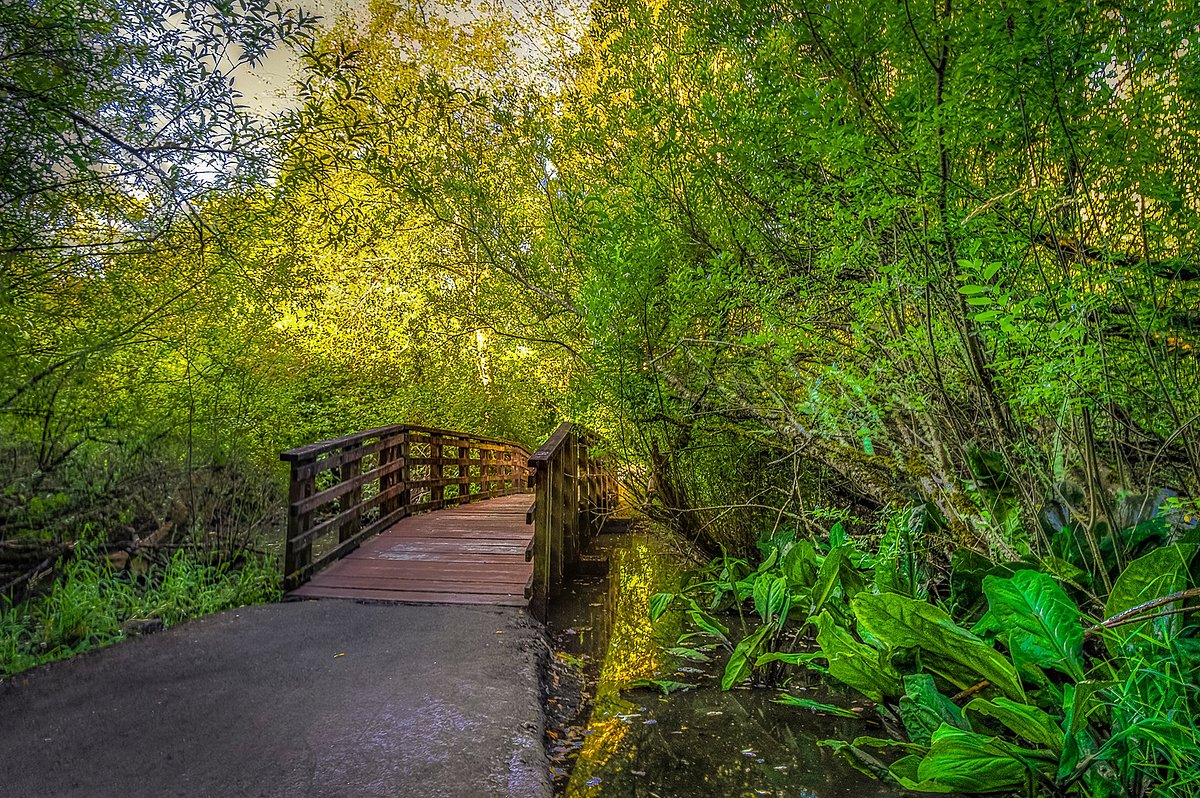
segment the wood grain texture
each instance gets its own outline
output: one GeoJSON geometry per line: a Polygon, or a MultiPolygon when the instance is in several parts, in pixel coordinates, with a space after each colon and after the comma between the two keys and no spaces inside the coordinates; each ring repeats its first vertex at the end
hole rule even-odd
{"type": "Polygon", "coordinates": [[[475,604],[526,606],[533,573],[533,564],[525,558],[533,538],[533,528],[525,523],[530,497],[518,494],[474,502],[438,512],[404,518],[289,593],[287,598],[338,598],[387,602],[475,604]]]}

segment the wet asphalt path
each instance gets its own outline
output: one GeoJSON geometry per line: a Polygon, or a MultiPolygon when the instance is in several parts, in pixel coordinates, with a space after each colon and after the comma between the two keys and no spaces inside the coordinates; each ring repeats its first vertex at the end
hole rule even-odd
{"type": "Polygon", "coordinates": [[[286,797],[543,798],[549,796],[540,693],[540,632],[522,609],[448,606],[365,605],[347,601],[319,601],[242,608],[190,622],[165,631],[34,670],[0,684],[0,798],[67,796],[140,798],[273,796],[286,797]]]}

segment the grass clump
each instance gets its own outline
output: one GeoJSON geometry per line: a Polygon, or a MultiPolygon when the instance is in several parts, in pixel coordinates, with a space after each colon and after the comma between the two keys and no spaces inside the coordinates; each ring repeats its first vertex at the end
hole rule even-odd
{"type": "Polygon", "coordinates": [[[163,627],[233,607],[279,600],[280,592],[277,568],[270,558],[249,554],[235,563],[207,560],[202,553],[180,548],[163,564],[149,564],[142,573],[117,570],[87,544],[79,544],[63,567],[49,593],[0,607],[0,679],[44,663],[124,640],[133,621],[161,621],[163,627]]]}

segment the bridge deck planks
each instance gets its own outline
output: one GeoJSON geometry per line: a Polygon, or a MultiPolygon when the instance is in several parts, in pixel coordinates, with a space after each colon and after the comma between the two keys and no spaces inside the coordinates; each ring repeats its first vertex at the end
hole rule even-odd
{"type": "Polygon", "coordinates": [[[529,494],[515,494],[406,518],[369,540],[352,553],[313,576],[311,580],[289,593],[287,598],[338,598],[392,602],[474,604],[525,606],[528,602],[525,591],[532,579],[533,565],[525,560],[525,552],[533,537],[533,527],[526,524],[526,512],[534,498],[529,494]]]}

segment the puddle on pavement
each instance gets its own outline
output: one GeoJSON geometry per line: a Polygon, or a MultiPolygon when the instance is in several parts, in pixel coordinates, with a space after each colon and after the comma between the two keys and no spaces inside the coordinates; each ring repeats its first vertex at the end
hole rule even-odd
{"type": "MultiPolygon", "coordinates": [[[[902,795],[855,770],[818,741],[829,738],[849,739],[873,731],[862,721],[824,716],[770,702],[778,693],[768,688],[719,691],[719,670],[725,657],[712,664],[695,665],[666,653],[680,634],[681,617],[671,612],[653,626],[647,614],[650,595],[674,588],[680,568],[651,534],[603,535],[592,547],[609,551],[610,577],[576,577],[550,610],[549,630],[560,660],[582,669],[590,711],[571,725],[554,731],[548,744],[555,767],[555,794],[572,798],[732,798],[766,796],[817,798],[891,796],[902,795]],[[636,679],[666,679],[700,684],[698,688],[665,696],[655,691],[621,689],[636,679]]],[[[798,693],[821,701],[829,698],[810,691],[798,693]]]]}

